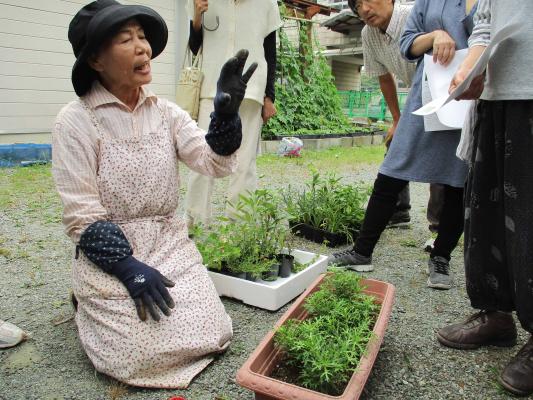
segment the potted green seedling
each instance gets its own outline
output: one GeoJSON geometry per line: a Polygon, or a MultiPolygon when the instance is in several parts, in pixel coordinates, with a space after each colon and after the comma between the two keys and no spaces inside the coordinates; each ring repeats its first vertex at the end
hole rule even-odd
{"type": "Polygon", "coordinates": [[[365,207],[370,191],[368,187],[362,184],[348,185],[342,183],[340,178],[330,173],[324,178],[316,171],[312,171],[312,178],[307,182],[304,191],[296,191],[290,186],[281,193],[289,215],[289,226],[294,233],[317,243],[325,243],[332,248],[355,240],[364,217],[365,207]]]}
{"type": "Polygon", "coordinates": [[[369,279],[362,279],[357,275],[350,272],[339,272],[320,276],[302,295],[280,319],[237,373],[237,383],[254,391],[256,399],[269,400],[324,400],[328,399],[357,400],[362,393],[383,339],[394,301],[394,287],[387,283],[369,279]]]}

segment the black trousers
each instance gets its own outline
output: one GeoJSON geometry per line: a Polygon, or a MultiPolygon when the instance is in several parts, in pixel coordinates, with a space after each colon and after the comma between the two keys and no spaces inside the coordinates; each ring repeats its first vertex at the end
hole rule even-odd
{"type": "MultiPolygon", "coordinates": [[[[398,212],[398,213],[407,211],[411,210],[410,193],[409,183],[403,188],[398,195],[396,204],[395,209],[393,215],[398,212]]],[[[391,141],[387,141],[385,144],[386,148],[385,155],[386,156],[390,146],[391,141]]]]}
{"type": "MultiPolygon", "coordinates": [[[[395,210],[398,195],[407,184],[407,181],[390,177],[382,174],[377,175],[359,236],[354,245],[354,250],[360,254],[370,256],[389,220],[395,210]]],[[[441,256],[449,260],[451,253],[456,246],[463,231],[464,216],[463,207],[463,189],[444,185],[444,200],[439,218],[440,222],[432,256],[441,256]]]]}
{"type": "Polygon", "coordinates": [[[533,128],[533,101],[480,101],[477,111],[477,122],[474,132],[474,144],[465,195],[465,266],[467,290],[472,306],[478,309],[508,311],[516,310],[523,328],[533,334],[533,128]]]}

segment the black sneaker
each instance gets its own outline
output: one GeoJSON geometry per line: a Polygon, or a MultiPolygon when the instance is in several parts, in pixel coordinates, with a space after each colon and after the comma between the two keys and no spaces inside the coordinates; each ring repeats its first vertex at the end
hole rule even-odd
{"type": "Polygon", "coordinates": [[[449,290],[447,289],[451,289],[453,283],[453,279],[449,271],[449,262],[446,258],[439,256],[433,256],[428,261],[428,269],[427,271],[429,275],[427,283],[427,286],[431,288],[449,290]]]}
{"type": "Polygon", "coordinates": [[[410,215],[408,210],[402,210],[404,211],[399,211],[395,212],[391,218],[388,223],[387,228],[405,228],[409,227],[410,223],[411,220],[410,215]]]}
{"type": "Polygon", "coordinates": [[[342,267],[359,272],[368,272],[373,271],[372,257],[366,257],[357,253],[353,250],[347,250],[342,252],[334,253],[328,257],[328,266],[337,266],[342,267]]]}

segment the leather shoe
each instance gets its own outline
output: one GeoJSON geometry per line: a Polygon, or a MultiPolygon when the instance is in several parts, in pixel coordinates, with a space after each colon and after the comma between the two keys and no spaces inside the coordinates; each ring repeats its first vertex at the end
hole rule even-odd
{"type": "Polygon", "coordinates": [[[500,376],[499,379],[500,384],[507,390],[512,393],[519,396],[526,396],[533,393],[533,336],[528,341],[517,354],[515,357],[513,357],[500,376]]]}
{"type": "Polygon", "coordinates": [[[436,334],[438,341],[445,346],[457,349],[475,349],[480,347],[489,345],[503,347],[511,347],[516,344],[517,332],[514,320],[511,314],[497,311],[481,311],[469,317],[465,322],[453,324],[440,329],[436,334]]]}

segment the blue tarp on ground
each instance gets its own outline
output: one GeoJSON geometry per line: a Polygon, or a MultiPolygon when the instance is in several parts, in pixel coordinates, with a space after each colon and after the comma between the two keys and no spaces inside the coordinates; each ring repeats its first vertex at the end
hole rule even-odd
{"type": "Polygon", "coordinates": [[[14,144],[0,145],[0,167],[22,166],[36,164],[51,162],[51,144],[37,144],[29,143],[27,144],[14,144]]]}

